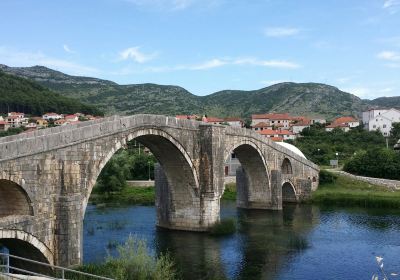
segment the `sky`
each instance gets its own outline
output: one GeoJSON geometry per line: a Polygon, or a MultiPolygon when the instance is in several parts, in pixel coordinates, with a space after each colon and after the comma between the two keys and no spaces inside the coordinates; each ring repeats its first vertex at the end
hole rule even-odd
{"type": "Polygon", "coordinates": [[[224,89],[254,90],[281,82],[315,82],[328,84],[361,97],[370,99],[382,96],[400,96],[400,0],[183,0],[0,0],[0,63],[12,66],[26,66],[41,65],[73,75],[96,77],[111,80],[121,84],[152,83],[178,85],[197,95],[205,95],[224,89]]]}

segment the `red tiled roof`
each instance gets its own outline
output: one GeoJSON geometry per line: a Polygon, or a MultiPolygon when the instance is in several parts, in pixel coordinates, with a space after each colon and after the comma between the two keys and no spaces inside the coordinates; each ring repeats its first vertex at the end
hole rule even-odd
{"type": "Polygon", "coordinates": [[[5,121],[0,121],[0,125],[4,125],[9,124],[5,121]]]}
{"type": "Polygon", "coordinates": [[[259,122],[261,123],[258,123],[252,127],[258,127],[256,128],[261,127],[267,127],[272,126],[268,123],[264,122],[259,122]]]}
{"type": "Polygon", "coordinates": [[[338,124],[342,124],[352,122],[357,122],[359,121],[354,118],[354,117],[349,116],[347,117],[340,117],[334,120],[333,123],[338,124]]]}
{"type": "Polygon", "coordinates": [[[282,142],[284,139],[281,137],[270,137],[270,139],[276,142],[282,142]]]}
{"type": "Polygon", "coordinates": [[[281,120],[289,120],[293,119],[286,113],[268,113],[266,114],[256,114],[252,115],[252,119],[264,119],[281,120]]]}
{"type": "Polygon", "coordinates": [[[223,119],[225,120],[223,121],[230,122],[235,122],[240,121],[240,122],[244,121],[240,118],[236,117],[228,117],[223,119]]]}
{"type": "Polygon", "coordinates": [[[269,129],[265,129],[261,131],[256,131],[260,134],[265,135],[293,135],[295,134],[290,131],[286,130],[275,130],[269,129]]]}
{"type": "Polygon", "coordinates": [[[206,122],[224,122],[224,119],[213,117],[206,117],[202,119],[206,122]]]}
{"type": "Polygon", "coordinates": [[[348,127],[348,125],[344,123],[333,123],[325,127],[327,128],[331,128],[344,127],[348,127]]]}

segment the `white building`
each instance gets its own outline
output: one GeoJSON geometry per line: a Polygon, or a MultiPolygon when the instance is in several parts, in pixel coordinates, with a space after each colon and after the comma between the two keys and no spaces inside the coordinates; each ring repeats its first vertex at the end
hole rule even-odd
{"type": "Polygon", "coordinates": [[[264,122],[264,123],[268,123],[272,126],[273,126],[277,128],[288,129],[292,120],[292,117],[285,113],[280,114],[276,113],[271,113],[267,114],[256,114],[252,115],[252,127],[253,127],[259,123],[264,122]]]}
{"type": "Polygon", "coordinates": [[[225,123],[226,123],[231,126],[234,127],[243,127],[244,125],[244,123],[242,119],[234,117],[230,117],[228,118],[224,118],[225,123]]]}
{"type": "Polygon", "coordinates": [[[363,118],[363,127],[369,131],[373,131],[380,130],[384,136],[389,136],[392,128],[392,123],[396,122],[400,122],[400,111],[396,109],[393,108],[389,109],[371,109],[367,111],[363,112],[362,118],[363,118]]]}
{"type": "Polygon", "coordinates": [[[63,115],[55,113],[47,113],[42,116],[43,119],[48,121],[51,120],[58,120],[63,118],[63,115]]]}

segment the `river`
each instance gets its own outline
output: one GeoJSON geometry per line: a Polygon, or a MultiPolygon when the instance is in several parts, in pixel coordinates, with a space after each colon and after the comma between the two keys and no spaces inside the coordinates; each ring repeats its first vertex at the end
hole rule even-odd
{"type": "MultiPolygon", "coordinates": [[[[88,206],[84,222],[84,263],[102,262],[108,253],[115,254],[115,244],[124,242],[130,234],[146,239],[150,249],[155,253],[168,251],[174,259],[180,272],[184,279],[371,279],[373,274],[379,272],[375,257],[382,256],[385,270],[389,273],[400,273],[400,212],[383,209],[336,208],[323,208],[312,205],[286,205],[282,211],[241,210],[236,208],[235,202],[222,201],[221,216],[237,219],[238,231],[234,235],[222,237],[213,237],[204,233],[181,232],[157,229],[155,225],[156,213],[154,206],[105,207],[88,206]]],[[[400,279],[400,276],[391,275],[389,279],[400,279]]]]}

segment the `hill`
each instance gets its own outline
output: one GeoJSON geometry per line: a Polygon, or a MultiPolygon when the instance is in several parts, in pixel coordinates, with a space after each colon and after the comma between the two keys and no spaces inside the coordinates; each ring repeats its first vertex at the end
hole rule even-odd
{"type": "Polygon", "coordinates": [[[197,96],[178,86],[149,84],[120,85],[110,81],[87,77],[71,76],[42,66],[26,67],[10,67],[0,64],[0,69],[9,73],[31,79],[65,96],[78,99],[89,104],[94,104],[99,108],[109,114],[120,114],[153,113],[170,115],[181,114],[206,114],[216,116],[235,116],[248,117],[252,114],[270,111],[279,112],[287,112],[295,115],[318,116],[330,119],[340,115],[350,115],[359,116],[361,111],[372,106],[384,106],[378,104],[384,102],[379,100],[362,100],[356,96],[342,91],[335,87],[323,84],[313,83],[282,83],[257,90],[248,91],[236,90],[225,90],[205,96],[197,96]]]}
{"type": "Polygon", "coordinates": [[[101,115],[102,113],[99,109],[82,103],[74,99],[63,96],[44,87],[31,80],[7,74],[1,71],[0,72],[0,112],[5,113],[9,111],[19,111],[27,114],[40,115],[46,112],[72,113],[81,112],[88,114],[101,115]]]}
{"type": "Polygon", "coordinates": [[[400,108],[400,97],[396,96],[397,97],[383,97],[377,98],[373,100],[367,101],[369,104],[375,107],[391,107],[400,108]]]}

